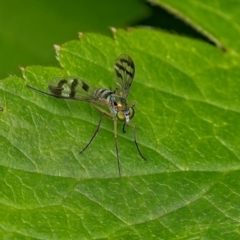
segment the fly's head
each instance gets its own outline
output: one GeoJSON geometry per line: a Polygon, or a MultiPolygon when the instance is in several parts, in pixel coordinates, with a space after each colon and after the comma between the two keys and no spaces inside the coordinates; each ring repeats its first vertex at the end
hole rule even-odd
{"type": "Polygon", "coordinates": [[[125,98],[114,95],[111,96],[110,104],[111,104],[110,108],[115,117],[119,120],[126,123],[127,124],[129,124],[131,118],[132,119],[134,115],[134,108],[135,104],[134,104],[130,107],[127,106],[127,103],[125,98]]]}

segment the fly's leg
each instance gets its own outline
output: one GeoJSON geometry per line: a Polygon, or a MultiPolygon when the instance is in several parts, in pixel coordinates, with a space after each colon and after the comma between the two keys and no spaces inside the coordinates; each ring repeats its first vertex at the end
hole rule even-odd
{"type": "Polygon", "coordinates": [[[119,173],[119,177],[121,177],[121,172],[119,156],[118,152],[117,135],[117,121],[115,118],[114,120],[111,114],[110,114],[106,111],[97,105],[93,103],[90,104],[92,105],[96,108],[102,113],[100,118],[99,121],[98,125],[92,137],[89,142],[85,147],[80,153],[84,152],[91,143],[99,130],[102,119],[103,114],[104,115],[110,119],[114,121],[114,132],[115,146],[117,158],[118,169],[119,173]]]}
{"type": "Polygon", "coordinates": [[[134,129],[134,141],[139,154],[142,158],[142,160],[143,158],[146,162],[147,160],[143,155],[140,150],[137,142],[136,133],[136,126],[132,124],[128,124],[131,125],[134,129]]]}
{"type": "Polygon", "coordinates": [[[86,150],[93,140],[98,132],[100,127],[101,121],[102,123],[102,118],[104,113],[101,113],[101,115],[96,129],[90,140],[87,144],[79,153],[80,154],[81,154],[86,150]]]}
{"type": "Polygon", "coordinates": [[[90,140],[87,144],[79,153],[80,154],[82,154],[89,146],[92,142],[98,132],[99,131],[102,120],[103,115],[104,115],[112,120],[112,116],[107,112],[105,110],[98,106],[93,103],[92,104],[93,106],[98,109],[101,113],[101,115],[96,129],[90,140]]]}
{"type": "Polygon", "coordinates": [[[101,123],[103,115],[104,115],[109,118],[112,119],[112,116],[106,111],[97,105],[93,103],[90,104],[92,105],[96,108],[101,112],[101,115],[96,129],[93,135],[88,143],[79,153],[80,154],[84,152],[86,150],[93,140],[98,132],[100,128],[101,123]]]}
{"type": "Polygon", "coordinates": [[[101,115],[96,129],[93,135],[90,140],[87,144],[79,153],[80,154],[81,154],[86,150],[93,140],[98,132],[99,131],[102,120],[103,115],[104,115],[112,120],[112,116],[107,112],[103,109],[96,105],[92,103],[92,105],[98,109],[101,113],[101,115]]]}
{"type": "Polygon", "coordinates": [[[97,105],[93,103],[90,104],[97,109],[108,118],[112,120],[113,120],[112,115],[104,109],[97,105]]]}
{"type": "Polygon", "coordinates": [[[124,122],[122,129],[123,133],[126,133],[125,129],[126,123],[124,122]]]}
{"type": "Polygon", "coordinates": [[[118,150],[117,135],[117,120],[114,120],[114,132],[115,146],[117,158],[118,169],[119,173],[119,177],[121,177],[121,170],[119,157],[118,150]]]}

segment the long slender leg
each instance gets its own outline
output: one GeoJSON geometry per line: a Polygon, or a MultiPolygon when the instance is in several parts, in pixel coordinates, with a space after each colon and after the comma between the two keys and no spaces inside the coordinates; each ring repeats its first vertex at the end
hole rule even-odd
{"type": "Polygon", "coordinates": [[[117,136],[117,120],[114,120],[114,134],[115,144],[117,159],[117,161],[119,173],[119,177],[121,177],[121,169],[119,157],[118,151],[117,136]]]}
{"type": "Polygon", "coordinates": [[[142,154],[139,148],[136,137],[136,126],[132,124],[131,125],[134,129],[134,141],[139,154],[140,154],[140,155],[146,162],[147,160],[142,154]]]}
{"type": "Polygon", "coordinates": [[[108,118],[112,120],[113,120],[113,119],[110,113],[109,113],[104,109],[93,103],[90,104],[97,109],[108,118]]]}
{"type": "Polygon", "coordinates": [[[102,120],[102,116],[104,115],[110,119],[114,121],[114,132],[115,146],[117,158],[117,161],[119,173],[119,177],[121,177],[121,169],[119,157],[118,151],[117,134],[117,120],[114,120],[112,116],[106,111],[97,105],[93,103],[91,103],[91,105],[98,109],[102,114],[100,119],[96,130],[94,134],[90,140],[90,141],[80,153],[84,152],[90,144],[99,130],[101,121],[102,120]]]}
{"type": "Polygon", "coordinates": [[[125,133],[126,133],[125,129],[126,123],[124,122],[122,130],[124,134],[125,133]]]}
{"type": "Polygon", "coordinates": [[[99,130],[102,119],[104,113],[101,113],[101,115],[96,129],[93,135],[88,143],[79,153],[80,154],[84,152],[88,147],[91,143],[95,137],[99,130]]]}

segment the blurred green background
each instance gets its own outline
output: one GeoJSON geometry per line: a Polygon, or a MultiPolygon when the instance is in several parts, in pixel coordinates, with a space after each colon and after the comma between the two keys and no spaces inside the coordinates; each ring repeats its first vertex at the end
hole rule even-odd
{"type": "Polygon", "coordinates": [[[0,0],[0,75],[0,80],[10,75],[16,75],[21,76],[19,66],[25,67],[31,65],[59,66],[55,57],[54,44],[60,45],[67,41],[74,39],[78,39],[78,32],[98,32],[104,34],[111,35],[109,28],[111,26],[118,28],[125,28],[131,26],[151,26],[166,29],[171,32],[193,36],[199,38],[204,38],[182,22],[158,7],[151,5],[143,0],[123,0],[119,1],[105,0],[98,1],[80,0],[70,0],[66,1],[48,0],[35,1],[29,0],[14,0],[8,1],[0,0]]]}

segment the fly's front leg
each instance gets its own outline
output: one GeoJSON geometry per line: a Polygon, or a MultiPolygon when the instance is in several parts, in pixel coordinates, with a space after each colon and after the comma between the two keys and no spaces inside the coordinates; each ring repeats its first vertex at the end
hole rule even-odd
{"type": "Polygon", "coordinates": [[[98,110],[108,118],[112,120],[113,120],[113,118],[111,114],[104,109],[93,103],[91,103],[91,105],[98,109],[98,110]]]}
{"type": "Polygon", "coordinates": [[[126,133],[125,129],[126,123],[124,122],[122,129],[123,133],[126,133]]]}
{"type": "Polygon", "coordinates": [[[136,133],[136,126],[132,124],[128,124],[134,128],[134,141],[139,154],[142,158],[143,159],[146,161],[147,160],[143,155],[140,150],[137,142],[136,133]]]}
{"type": "Polygon", "coordinates": [[[133,102],[132,105],[131,103],[129,107],[134,108],[136,106],[136,102],[133,102]]]}

